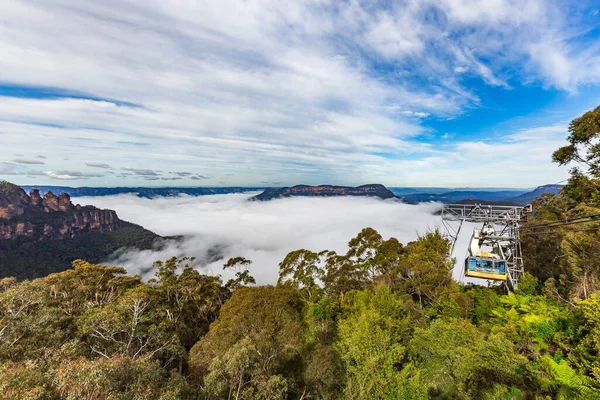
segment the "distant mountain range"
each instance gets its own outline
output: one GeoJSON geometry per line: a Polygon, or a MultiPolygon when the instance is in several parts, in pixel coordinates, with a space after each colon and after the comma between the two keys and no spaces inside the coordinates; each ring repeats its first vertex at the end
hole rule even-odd
{"type": "Polygon", "coordinates": [[[540,197],[544,194],[549,194],[558,195],[560,191],[564,186],[564,185],[549,184],[538,187],[532,191],[508,199],[508,200],[517,204],[529,204],[534,200],[540,197]]]}
{"type": "Polygon", "coordinates": [[[44,192],[51,191],[55,193],[65,193],[73,197],[103,196],[134,193],[139,197],[148,198],[164,196],[163,197],[177,196],[183,194],[194,196],[222,194],[241,193],[263,190],[265,187],[164,187],[160,188],[146,187],[78,187],[78,188],[63,186],[52,186],[24,185],[23,189],[27,191],[34,189],[44,192]]]}
{"type": "Polygon", "coordinates": [[[251,199],[255,200],[268,200],[296,196],[313,196],[317,197],[344,196],[369,196],[385,199],[397,197],[410,204],[415,204],[424,202],[461,203],[469,202],[524,205],[529,203],[544,193],[557,194],[563,186],[553,184],[540,186],[531,191],[522,189],[464,188],[455,189],[443,188],[410,188],[398,187],[390,188],[377,184],[354,187],[323,185],[318,186],[300,185],[289,187],[276,188],[253,187],[165,187],[161,188],[145,187],[80,187],[27,185],[22,188],[28,191],[35,189],[44,192],[65,193],[73,197],[103,196],[132,193],[140,197],[148,198],[164,196],[168,197],[182,194],[196,196],[264,191],[251,199]]]}
{"type": "Polygon", "coordinates": [[[523,205],[528,204],[545,193],[557,195],[563,185],[550,184],[537,187],[533,191],[513,190],[497,190],[493,191],[487,190],[456,190],[439,193],[412,193],[398,196],[406,202],[414,204],[424,202],[459,203],[468,204],[481,203],[503,205],[523,205]]]}
{"type": "Polygon", "coordinates": [[[316,186],[300,185],[291,187],[275,188],[266,189],[260,194],[249,199],[264,201],[281,198],[302,196],[319,197],[346,196],[356,196],[377,197],[383,199],[397,198],[409,204],[416,204],[425,202],[456,203],[471,204],[480,203],[500,205],[526,205],[544,193],[557,194],[562,187],[561,185],[546,185],[538,187],[532,191],[526,192],[522,190],[456,190],[438,193],[417,192],[424,189],[410,188],[396,188],[392,191],[379,183],[355,187],[350,187],[326,185],[316,186]],[[398,194],[399,190],[405,194],[398,194]]]}
{"type": "Polygon", "coordinates": [[[345,196],[356,196],[377,197],[383,199],[397,198],[397,196],[383,185],[377,184],[370,184],[356,187],[351,187],[327,185],[313,186],[303,185],[299,185],[291,187],[275,188],[270,188],[258,195],[251,198],[251,200],[265,201],[280,198],[303,196],[306,197],[322,197],[345,196]]]}
{"type": "Polygon", "coordinates": [[[454,203],[466,199],[470,199],[482,201],[503,201],[515,197],[524,193],[523,191],[496,191],[490,192],[488,191],[466,190],[464,191],[451,191],[438,194],[426,193],[418,193],[399,196],[405,201],[409,203],[434,202],[449,203],[454,203]]]}

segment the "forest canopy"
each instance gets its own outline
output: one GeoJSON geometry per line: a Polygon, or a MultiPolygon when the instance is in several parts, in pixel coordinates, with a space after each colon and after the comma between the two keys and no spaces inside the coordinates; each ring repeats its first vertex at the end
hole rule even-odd
{"type": "Polygon", "coordinates": [[[588,399],[600,398],[600,220],[589,216],[600,215],[600,107],[572,121],[567,145],[554,152],[553,161],[572,166],[570,178],[560,196],[547,195],[534,203],[534,212],[522,231],[526,274],[515,292],[507,294],[502,286],[462,285],[452,279],[453,260],[448,259],[449,242],[439,231],[429,232],[408,243],[383,237],[373,228],[365,228],[349,241],[346,253],[315,249],[299,249],[288,254],[279,265],[279,278],[275,286],[255,286],[251,261],[237,256],[224,265],[235,277],[225,283],[221,277],[204,275],[192,268],[192,259],[174,258],[155,264],[156,277],[146,282],[122,269],[76,260],[71,270],[28,281],[5,278],[0,281],[0,394],[7,399],[588,399]]]}

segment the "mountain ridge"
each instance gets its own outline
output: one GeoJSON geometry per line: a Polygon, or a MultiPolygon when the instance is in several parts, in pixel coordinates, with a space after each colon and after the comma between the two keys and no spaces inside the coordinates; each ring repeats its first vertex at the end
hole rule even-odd
{"type": "Polygon", "coordinates": [[[237,193],[243,193],[260,190],[264,190],[265,187],[239,187],[235,186],[231,187],[77,187],[59,186],[37,185],[25,185],[22,187],[26,190],[37,189],[41,191],[52,191],[66,193],[73,197],[100,196],[104,196],[124,194],[135,194],[139,197],[148,198],[163,196],[168,197],[184,194],[194,196],[237,193]]]}
{"type": "MultiPolygon", "coordinates": [[[[23,188],[27,190],[37,189],[42,192],[48,191],[66,193],[73,197],[118,195],[131,193],[143,198],[166,197],[178,196],[182,194],[193,196],[239,193],[245,193],[262,190],[255,200],[297,196],[321,196],[326,197],[352,194],[320,193],[308,193],[309,188],[337,188],[354,189],[369,186],[379,186],[390,192],[377,197],[386,198],[392,198],[392,195],[410,204],[416,204],[424,202],[431,202],[452,203],[472,200],[481,203],[498,202],[523,205],[529,203],[545,193],[558,194],[563,185],[553,184],[542,185],[530,190],[525,189],[493,188],[453,188],[386,187],[379,184],[372,184],[355,187],[331,185],[312,186],[308,185],[297,185],[289,187],[244,187],[240,186],[224,187],[80,187],[33,185],[24,185],[23,188]],[[300,193],[303,189],[306,193],[300,193]]],[[[358,193],[353,195],[370,195],[358,193]]]]}
{"type": "Polygon", "coordinates": [[[383,185],[379,184],[368,184],[355,187],[328,185],[311,186],[309,185],[297,185],[292,187],[274,188],[265,189],[261,194],[252,197],[248,200],[255,201],[266,201],[274,199],[292,197],[324,197],[353,196],[376,197],[383,199],[399,198],[383,185]]]}
{"type": "Polygon", "coordinates": [[[512,202],[519,204],[527,204],[540,197],[544,194],[548,194],[559,195],[560,191],[565,185],[553,184],[547,184],[536,187],[534,190],[512,198],[506,200],[512,202]]]}
{"type": "Polygon", "coordinates": [[[537,187],[531,191],[507,190],[490,191],[476,190],[457,190],[441,193],[415,193],[399,196],[406,202],[412,204],[416,204],[424,202],[439,202],[447,204],[454,203],[460,203],[464,204],[468,201],[472,203],[506,205],[525,205],[540,197],[545,193],[558,195],[563,186],[556,184],[545,184],[537,187]]]}

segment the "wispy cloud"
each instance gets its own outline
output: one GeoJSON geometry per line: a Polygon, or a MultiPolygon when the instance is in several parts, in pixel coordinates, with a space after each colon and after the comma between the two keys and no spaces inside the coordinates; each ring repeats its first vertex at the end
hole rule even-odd
{"type": "Polygon", "coordinates": [[[97,177],[101,177],[104,175],[98,174],[93,174],[85,173],[78,171],[73,171],[64,170],[60,171],[48,171],[43,173],[50,178],[60,180],[70,180],[87,179],[97,177]]]}
{"type": "Polygon", "coordinates": [[[122,170],[126,171],[131,172],[136,175],[144,176],[149,177],[159,176],[159,175],[156,171],[147,169],[140,169],[128,167],[123,167],[122,170]]]}
{"type": "Polygon", "coordinates": [[[12,162],[2,162],[0,165],[0,175],[13,176],[35,176],[44,175],[43,171],[33,170],[29,166],[11,163],[12,162]]]}
{"type": "Polygon", "coordinates": [[[110,165],[106,163],[96,162],[86,162],[85,165],[89,167],[105,169],[114,169],[110,165]]]}
{"type": "Polygon", "coordinates": [[[45,162],[37,159],[29,159],[20,158],[16,159],[13,159],[12,162],[17,164],[28,165],[40,165],[45,164],[45,162]]]}
{"type": "MultiPolygon", "coordinates": [[[[520,85],[539,85],[575,93],[581,86],[600,83],[600,45],[589,29],[598,24],[583,4],[537,0],[431,1],[399,1],[395,2],[230,0],[207,2],[105,2],[35,1],[15,0],[4,6],[0,23],[0,68],[3,82],[9,82],[13,89],[0,91],[0,156],[50,150],[57,160],[70,158],[69,168],[102,168],[99,164],[137,166],[113,177],[141,181],[169,176],[155,170],[190,172],[181,181],[225,182],[238,184],[285,180],[289,183],[358,183],[363,180],[392,180],[403,173],[394,170],[416,159],[426,166],[449,150],[426,138],[432,133],[426,122],[455,117],[482,104],[480,87],[508,90],[520,85]],[[102,163],[88,162],[103,154],[102,163]],[[226,173],[241,172],[230,178],[226,173]]],[[[65,167],[48,161],[48,168],[58,170],[65,167]]],[[[464,177],[485,184],[483,178],[464,177]]]]}

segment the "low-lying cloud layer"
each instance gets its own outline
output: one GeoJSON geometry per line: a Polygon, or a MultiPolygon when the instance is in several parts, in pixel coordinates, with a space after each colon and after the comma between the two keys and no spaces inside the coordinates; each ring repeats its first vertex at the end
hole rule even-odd
{"type": "Polygon", "coordinates": [[[293,198],[262,202],[248,202],[249,193],[194,197],[184,196],[168,198],[143,199],[132,195],[125,195],[72,199],[76,202],[116,210],[120,218],[139,224],[163,236],[187,235],[183,241],[171,244],[161,251],[127,251],[106,262],[110,264],[123,266],[131,273],[142,273],[146,279],[154,275],[150,268],[154,261],[167,259],[172,256],[194,256],[198,258],[205,273],[221,274],[224,262],[231,257],[242,256],[252,260],[251,272],[260,284],[275,283],[278,273],[278,265],[288,252],[302,248],[318,251],[327,249],[345,253],[348,241],[363,228],[369,226],[377,230],[385,238],[394,236],[404,243],[411,241],[440,225],[440,217],[431,213],[440,206],[432,204],[408,205],[394,201],[369,198],[293,198]]]}

